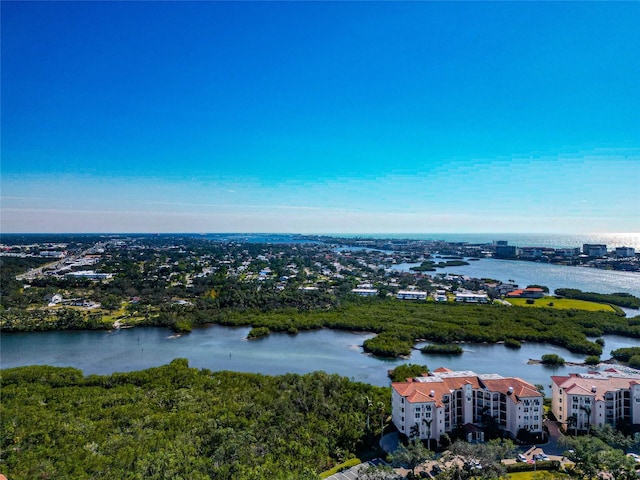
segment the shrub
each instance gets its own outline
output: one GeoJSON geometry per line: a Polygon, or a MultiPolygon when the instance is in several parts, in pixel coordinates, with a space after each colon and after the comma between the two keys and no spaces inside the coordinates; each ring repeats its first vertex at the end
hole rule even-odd
{"type": "Polygon", "coordinates": [[[261,337],[268,335],[270,331],[268,327],[255,327],[250,330],[250,331],[247,336],[248,339],[253,339],[261,337]]]}
{"type": "Polygon", "coordinates": [[[585,358],[585,362],[584,363],[588,365],[597,365],[599,362],[600,364],[600,357],[596,355],[590,355],[585,358]]]}
{"type": "Polygon", "coordinates": [[[509,348],[515,349],[519,349],[522,345],[520,341],[515,339],[514,339],[509,338],[504,341],[504,345],[509,348]]]}
{"type": "Polygon", "coordinates": [[[192,321],[188,319],[181,319],[176,321],[174,325],[172,326],[173,330],[177,333],[188,333],[192,331],[193,325],[192,321]]]}
{"type": "Polygon", "coordinates": [[[458,345],[428,345],[421,348],[421,352],[427,354],[444,354],[459,355],[463,353],[463,349],[458,345]]]}
{"type": "Polygon", "coordinates": [[[542,364],[547,365],[564,365],[565,361],[564,358],[563,358],[556,354],[543,354],[541,360],[542,364]]]}
{"type": "Polygon", "coordinates": [[[628,365],[631,367],[640,369],[640,355],[633,355],[629,360],[628,365]]]}
{"type": "Polygon", "coordinates": [[[400,382],[404,381],[408,378],[411,378],[420,376],[424,373],[428,373],[428,368],[426,365],[408,364],[404,364],[396,367],[388,372],[388,376],[390,377],[393,382],[400,382]]]}

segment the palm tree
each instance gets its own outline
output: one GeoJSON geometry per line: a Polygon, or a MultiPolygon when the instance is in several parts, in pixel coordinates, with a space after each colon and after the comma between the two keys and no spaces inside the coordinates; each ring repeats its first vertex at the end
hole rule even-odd
{"type": "Polygon", "coordinates": [[[366,402],[366,415],[367,415],[366,419],[366,423],[367,431],[371,430],[370,429],[370,411],[373,406],[372,400],[367,396],[365,396],[366,402]]]}
{"type": "Polygon", "coordinates": [[[380,413],[380,422],[381,430],[380,437],[382,441],[382,439],[384,431],[385,407],[385,406],[384,402],[380,401],[377,404],[378,409],[380,413]]]}
{"type": "Polygon", "coordinates": [[[575,413],[573,414],[567,418],[567,427],[569,428],[573,426],[574,428],[574,435],[577,435],[577,416],[575,413]]]}
{"type": "Polygon", "coordinates": [[[590,419],[591,411],[592,411],[591,407],[586,405],[583,405],[579,407],[582,410],[586,413],[587,420],[587,424],[586,429],[588,432],[590,425],[590,419]]]}
{"type": "Polygon", "coordinates": [[[433,421],[432,419],[424,418],[423,418],[422,422],[426,425],[427,429],[427,444],[429,447],[430,449],[431,443],[430,445],[431,429],[431,425],[433,421]]]}

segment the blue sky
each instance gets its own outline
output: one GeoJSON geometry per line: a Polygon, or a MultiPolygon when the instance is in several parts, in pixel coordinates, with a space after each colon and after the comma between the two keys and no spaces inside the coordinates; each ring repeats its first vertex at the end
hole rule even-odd
{"type": "Polygon", "coordinates": [[[485,232],[640,232],[640,2],[374,2],[2,2],[2,161],[0,225],[2,232],[308,232],[312,233],[485,232]]]}

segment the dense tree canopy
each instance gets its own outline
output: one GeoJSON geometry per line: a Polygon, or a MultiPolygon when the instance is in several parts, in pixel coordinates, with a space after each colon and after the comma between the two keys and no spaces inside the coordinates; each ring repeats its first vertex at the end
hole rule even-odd
{"type": "Polygon", "coordinates": [[[304,375],[269,376],[191,369],[185,360],[179,359],[166,366],[131,373],[84,377],[77,369],[50,367],[23,367],[1,371],[2,403],[0,407],[0,470],[13,480],[47,478],[142,479],[195,479],[316,478],[316,474],[353,454],[380,434],[380,420],[367,422],[369,415],[387,416],[390,389],[352,382],[345,378],[320,372],[304,375]],[[368,412],[369,402],[386,405],[385,410],[368,412]]]}

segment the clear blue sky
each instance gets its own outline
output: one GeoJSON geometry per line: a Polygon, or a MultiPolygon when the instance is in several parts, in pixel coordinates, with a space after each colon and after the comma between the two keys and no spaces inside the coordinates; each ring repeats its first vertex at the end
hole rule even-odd
{"type": "Polygon", "coordinates": [[[640,232],[640,2],[414,2],[410,3],[360,2],[1,2],[2,96],[1,231],[6,232],[382,232],[640,232]]]}

